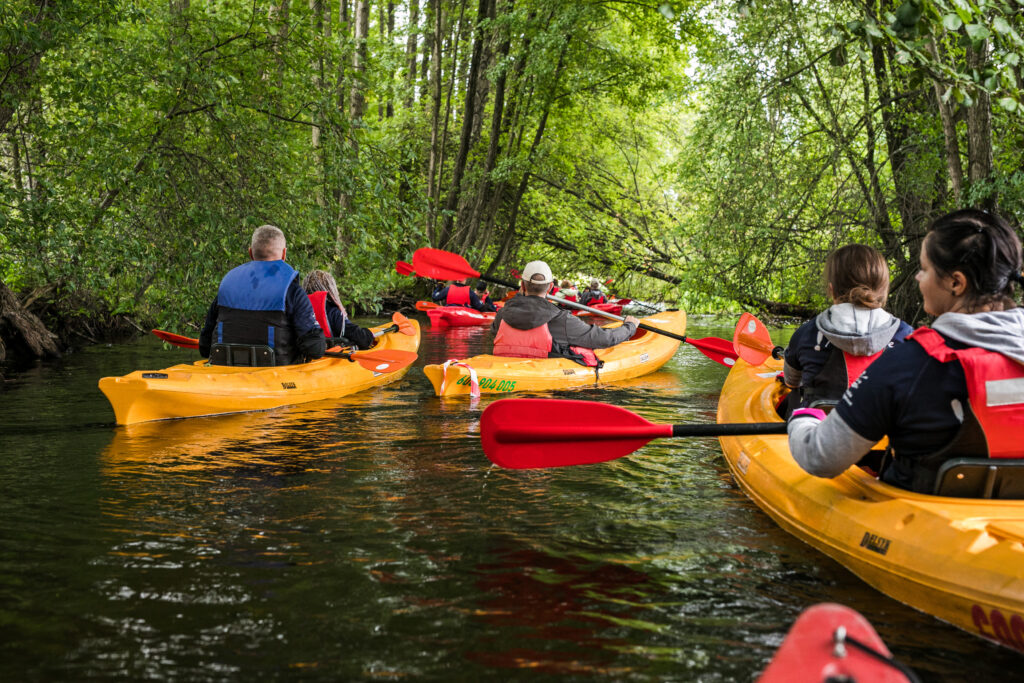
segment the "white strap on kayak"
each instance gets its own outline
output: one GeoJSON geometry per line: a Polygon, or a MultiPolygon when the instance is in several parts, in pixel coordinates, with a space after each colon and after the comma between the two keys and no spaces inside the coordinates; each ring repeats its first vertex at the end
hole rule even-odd
{"type": "Polygon", "coordinates": [[[480,398],[480,389],[477,374],[474,368],[467,363],[461,362],[456,359],[451,359],[444,362],[442,369],[443,377],[440,391],[440,395],[444,395],[444,391],[448,379],[447,372],[449,367],[464,367],[469,370],[470,378],[470,396],[473,398],[480,398]]]}

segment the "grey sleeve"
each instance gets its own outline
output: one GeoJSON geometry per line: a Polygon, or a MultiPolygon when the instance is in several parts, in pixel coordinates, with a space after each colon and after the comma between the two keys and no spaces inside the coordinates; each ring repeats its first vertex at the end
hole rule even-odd
{"type": "Polygon", "coordinates": [[[555,340],[570,345],[593,349],[607,348],[623,342],[632,337],[636,330],[636,325],[632,323],[625,323],[620,327],[612,329],[605,329],[597,325],[592,325],[567,312],[563,311],[549,322],[549,327],[555,340]]]}
{"type": "Polygon", "coordinates": [[[836,411],[832,411],[823,421],[801,417],[790,420],[787,430],[789,447],[795,461],[807,472],[817,477],[832,478],[841,474],[870,450],[876,441],[861,436],[845,423],[836,411]]]}
{"type": "Polygon", "coordinates": [[[784,373],[784,381],[786,385],[791,388],[796,388],[800,386],[803,372],[793,367],[785,360],[783,369],[784,373]]]}

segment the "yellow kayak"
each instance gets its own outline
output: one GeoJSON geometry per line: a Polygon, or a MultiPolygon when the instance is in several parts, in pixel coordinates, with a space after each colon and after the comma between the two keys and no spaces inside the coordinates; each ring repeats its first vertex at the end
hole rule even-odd
{"type": "MultiPolygon", "coordinates": [[[[804,472],[790,455],[786,435],[721,437],[722,448],[731,473],[742,490],[784,529],[842,564],[870,585],[893,598],[969,632],[1024,652],[1024,500],[973,499],[923,495],[888,486],[855,465],[834,479],[817,478],[804,472]]],[[[755,368],[740,360],[729,373],[721,394],[717,416],[720,423],[780,421],[773,407],[781,386],[774,379],[782,364],[772,360],[755,368]]]]}
{"type": "MultiPolygon", "coordinates": [[[[325,357],[308,363],[284,366],[255,368],[207,365],[205,360],[177,365],[158,371],[137,371],[121,377],[104,377],[98,385],[113,406],[117,424],[124,425],[149,421],[261,410],[344,396],[399,380],[409,367],[390,373],[377,372],[344,358],[325,357]]],[[[419,324],[412,320],[416,334],[387,333],[379,338],[373,350],[391,349],[417,352],[420,340],[419,324]]],[[[370,329],[377,332],[391,323],[370,329]]]]}
{"type": "MultiPolygon", "coordinates": [[[[540,359],[516,358],[482,355],[444,365],[440,364],[424,366],[424,371],[438,396],[465,395],[471,392],[471,368],[475,371],[481,392],[501,393],[558,389],[592,385],[598,382],[613,382],[645,375],[658,369],[674,355],[680,344],[678,340],[639,329],[633,338],[613,347],[596,350],[596,356],[605,362],[601,370],[586,367],[569,359],[556,358],[540,359]]],[[[686,313],[681,311],[666,311],[640,320],[648,325],[684,336],[686,327],[686,313]]],[[[606,327],[618,327],[622,323],[616,322],[606,327]]]]}

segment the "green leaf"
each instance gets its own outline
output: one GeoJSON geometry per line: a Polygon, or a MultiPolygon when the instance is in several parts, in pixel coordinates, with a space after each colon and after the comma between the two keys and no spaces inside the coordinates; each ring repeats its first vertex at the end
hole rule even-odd
{"type": "Polygon", "coordinates": [[[962,20],[955,14],[946,14],[942,19],[942,23],[945,29],[949,31],[957,31],[963,24],[962,20]]]}
{"type": "Polygon", "coordinates": [[[984,25],[976,23],[966,24],[965,30],[967,34],[973,41],[978,42],[985,40],[990,36],[990,31],[984,25]]]}
{"type": "Polygon", "coordinates": [[[670,3],[663,3],[659,5],[658,11],[662,14],[662,16],[666,19],[670,21],[675,19],[675,13],[670,3]]]}
{"type": "Polygon", "coordinates": [[[883,34],[876,24],[873,22],[866,22],[864,28],[866,33],[871,36],[879,39],[883,38],[883,34]]]}
{"type": "Polygon", "coordinates": [[[1017,111],[1018,107],[1018,103],[1015,99],[1008,97],[1003,97],[997,101],[1000,106],[1005,110],[1009,112],[1013,112],[1017,111]]]}
{"type": "Polygon", "coordinates": [[[1011,28],[1009,24],[1003,16],[997,16],[992,23],[992,28],[998,33],[1003,34],[1007,34],[1010,32],[1011,28]]]}

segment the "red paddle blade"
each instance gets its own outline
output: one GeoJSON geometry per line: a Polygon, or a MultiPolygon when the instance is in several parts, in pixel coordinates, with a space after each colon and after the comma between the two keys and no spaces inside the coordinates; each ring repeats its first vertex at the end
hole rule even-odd
{"type": "Polygon", "coordinates": [[[624,306],[629,304],[632,303],[632,299],[626,298],[624,299],[618,299],[613,302],[617,305],[620,305],[624,306]]]}
{"type": "Polygon", "coordinates": [[[395,265],[395,269],[397,273],[404,276],[415,275],[415,273],[413,265],[403,261],[397,261],[395,265]]]}
{"type": "Polygon", "coordinates": [[[710,337],[706,338],[696,339],[687,338],[687,342],[698,349],[707,357],[725,366],[730,367],[734,365],[737,358],[734,343],[722,338],[710,337]]]}
{"type": "Polygon", "coordinates": [[[152,333],[164,341],[179,347],[193,349],[198,349],[198,339],[184,336],[156,329],[152,329],[152,333]]]}
{"type": "Polygon", "coordinates": [[[609,277],[604,283],[605,286],[611,285],[613,282],[613,278],[609,277]]]}
{"type": "Polygon", "coordinates": [[[736,327],[733,340],[736,354],[752,366],[760,366],[770,356],[774,347],[769,332],[759,319],[748,313],[743,313],[736,327]]]}
{"type": "Polygon", "coordinates": [[[393,349],[357,351],[351,353],[351,358],[367,369],[377,373],[391,373],[403,369],[415,361],[418,357],[415,352],[393,349]]]}
{"type": "Polygon", "coordinates": [[[404,335],[411,336],[416,335],[416,326],[405,316],[398,312],[395,312],[391,318],[393,323],[398,326],[398,332],[404,335]]]}
{"type": "Polygon", "coordinates": [[[479,277],[480,273],[471,267],[464,258],[456,254],[438,249],[430,248],[420,248],[414,253],[413,262],[415,272],[422,276],[440,280],[457,280],[468,277],[479,277]]]}
{"type": "Polygon", "coordinates": [[[509,271],[512,276],[516,279],[520,279],[520,272],[518,269],[514,268],[510,268],[509,271]]]}
{"type": "Polygon", "coordinates": [[[481,415],[481,442],[486,455],[494,464],[511,469],[546,468],[605,462],[632,453],[654,438],[672,436],[672,426],[653,424],[626,409],[602,403],[568,400],[538,399],[502,399],[490,404],[481,415]]]}
{"type": "Polygon", "coordinates": [[[420,311],[427,311],[442,307],[438,304],[433,302],[421,301],[417,301],[415,304],[416,309],[420,311]]]}

